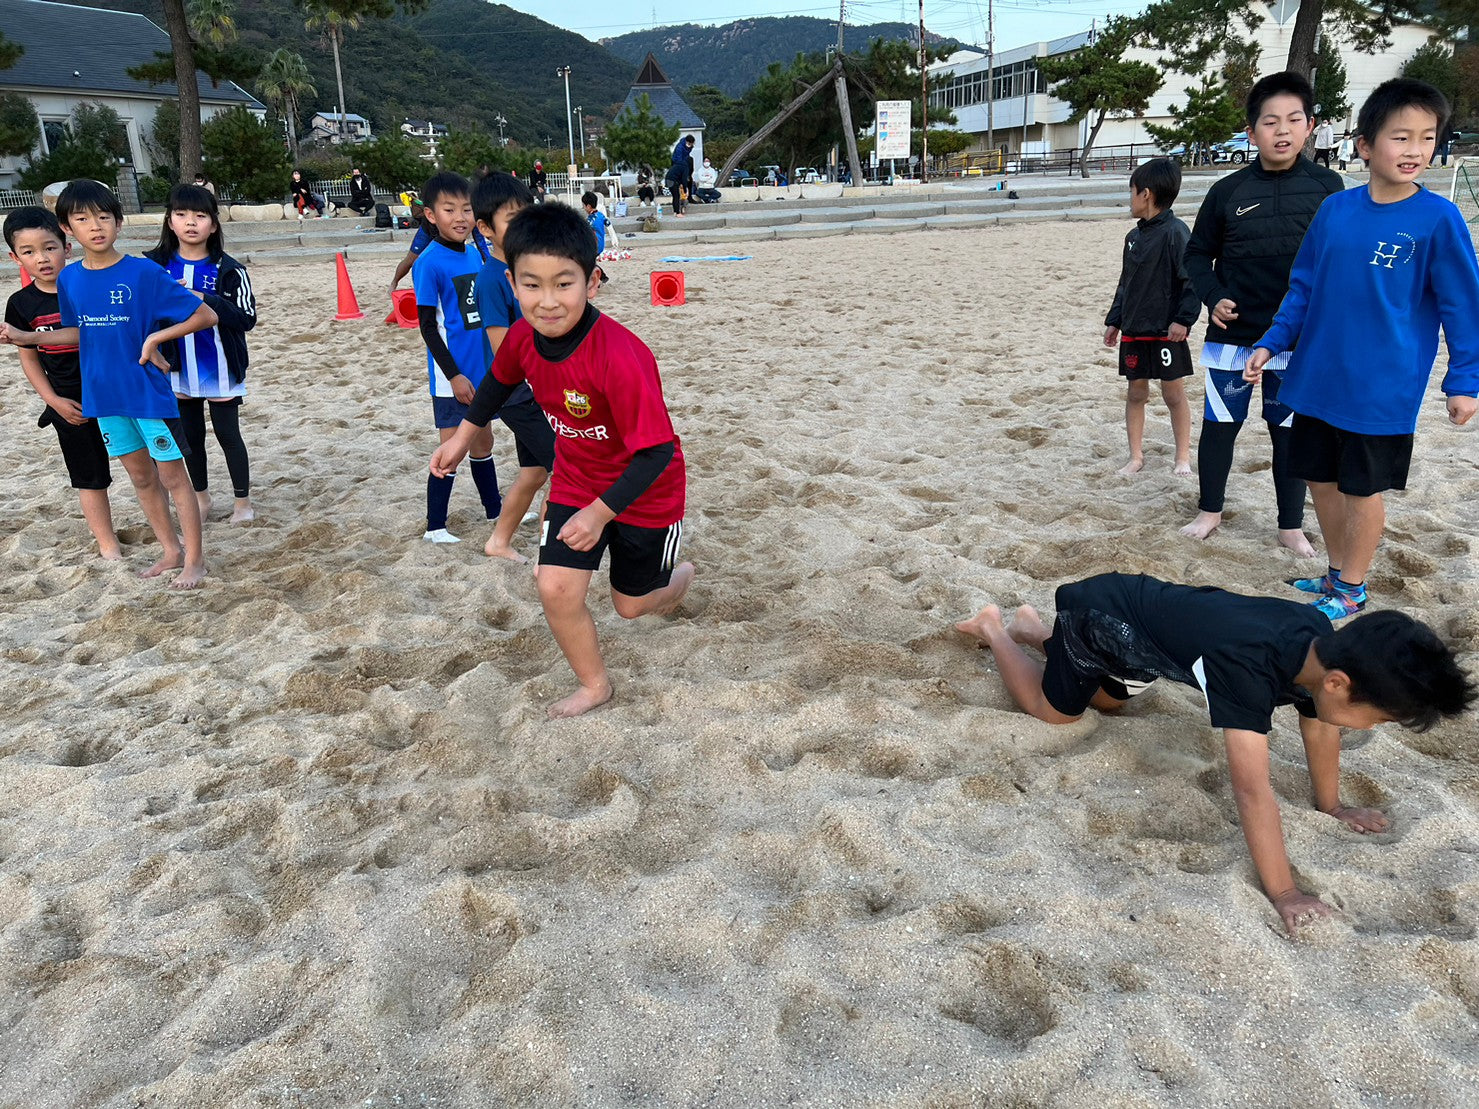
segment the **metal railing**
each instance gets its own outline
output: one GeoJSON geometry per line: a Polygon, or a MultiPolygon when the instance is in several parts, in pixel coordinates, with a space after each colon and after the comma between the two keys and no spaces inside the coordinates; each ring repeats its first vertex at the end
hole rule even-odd
{"type": "Polygon", "coordinates": [[[9,210],[29,206],[38,206],[42,204],[39,194],[31,190],[21,189],[0,189],[0,210],[9,210]]]}
{"type": "MultiPolygon", "coordinates": [[[[1049,152],[991,151],[950,155],[945,161],[944,173],[950,176],[972,176],[1002,174],[1076,174],[1083,168],[1082,148],[1072,148],[1067,150],[1049,152]]],[[[1129,171],[1147,159],[1167,156],[1167,152],[1153,143],[1095,146],[1089,150],[1088,169],[1101,172],[1129,171]]],[[[1176,151],[1170,156],[1180,156],[1180,151],[1176,151]]],[[[1189,164],[1191,159],[1182,158],[1189,164]]]]}

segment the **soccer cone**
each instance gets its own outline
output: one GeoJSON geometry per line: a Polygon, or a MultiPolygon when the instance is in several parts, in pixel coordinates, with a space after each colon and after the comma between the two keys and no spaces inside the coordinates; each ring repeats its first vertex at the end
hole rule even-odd
{"type": "Polygon", "coordinates": [[[32,279],[28,271],[24,267],[20,267],[20,278],[21,288],[24,288],[32,283],[32,279]]]}
{"type": "Polygon", "coordinates": [[[337,299],[338,309],[335,319],[341,321],[363,319],[364,315],[357,302],[357,298],[349,277],[343,254],[339,252],[336,256],[337,278],[337,299]]]}

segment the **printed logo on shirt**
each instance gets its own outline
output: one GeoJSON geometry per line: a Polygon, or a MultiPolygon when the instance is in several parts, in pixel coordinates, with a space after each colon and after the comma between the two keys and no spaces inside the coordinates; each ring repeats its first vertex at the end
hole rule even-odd
{"type": "Polygon", "coordinates": [[[563,438],[575,438],[588,440],[607,441],[610,437],[606,425],[602,425],[592,428],[582,428],[572,427],[564,423],[555,416],[545,414],[555,433],[563,438]]]}
{"type": "Polygon", "coordinates": [[[208,273],[201,276],[201,281],[202,291],[216,291],[217,279],[215,274],[208,273]]]}
{"type": "Polygon", "coordinates": [[[476,288],[476,274],[464,274],[453,277],[452,282],[458,298],[459,311],[465,330],[474,331],[482,329],[483,325],[481,315],[477,305],[476,288]]]}
{"type": "Polygon", "coordinates": [[[1407,241],[1389,243],[1379,240],[1370,265],[1388,269],[1392,269],[1395,261],[1406,251],[1406,257],[1402,260],[1404,264],[1409,263],[1415,255],[1416,241],[1414,237],[1399,231],[1397,237],[1407,241]]]}
{"type": "Polygon", "coordinates": [[[168,451],[174,447],[174,442],[169,436],[161,434],[156,436],[154,440],[154,445],[157,451],[162,453],[168,451]]]}
{"type": "Polygon", "coordinates": [[[109,297],[110,303],[116,305],[121,305],[132,299],[132,290],[126,285],[120,285],[114,287],[110,292],[109,297]]]}
{"type": "Polygon", "coordinates": [[[1261,201],[1245,208],[1240,206],[1236,210],[1236,216],[1242,216],[1252,211],[1261,205],[1261,201]]]}
{"type": "Polygon", "coordinates": [[[564,393],[564,407],[572,416],[578,419],[585,419],[591,414],[592,408],[589,397],[574,390],[566,389],[564,393]]]}

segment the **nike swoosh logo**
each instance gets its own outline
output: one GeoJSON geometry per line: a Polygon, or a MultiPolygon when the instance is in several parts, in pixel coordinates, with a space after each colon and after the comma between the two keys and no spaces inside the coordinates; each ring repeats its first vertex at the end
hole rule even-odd
{"type": "Polygon", "coordinates": [[[1259,202],[1246,208],[1240,207],[1236,209],[1236,215],[1240,216],[1244,215],[1260,206],[1262,202],[1259,202]]]}

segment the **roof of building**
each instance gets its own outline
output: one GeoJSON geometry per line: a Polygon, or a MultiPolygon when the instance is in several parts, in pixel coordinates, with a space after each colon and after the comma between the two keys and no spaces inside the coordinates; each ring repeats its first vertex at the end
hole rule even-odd
{"type": "MultiPolygon", "coordinates": [[[[0,0],[0,24],[7,38],[25,50],[13,68],[0,71],[0,87],[62,90],[73,93],[111,93],[163,98],[177,97],[179,88],[172,82],[153,85],[127,75],[128,68],[156,61],[156,54],[171,50],[167,33],[143,15],[39,0],[0,0]]],[[[264,107],[255,98],[232,82],[213,83],[204,73],[197,72],[197,89],[203,103],[235,103],[264,107]]]]}
{"type": "Polygon", "coordinates": [[[341,120],[351,123],[362,123],[367,124],[371,121],[355,113],[340,113],[329,111],[320,111],[315,113],[315,117],[319,117],[328,120],[341,120]]]}
{"type": "Polygon", "coordinates": [[[636,102],[641,95],[647,95],[656,114],[667,124],[676,123],[685,130],[703,130],[707,125],[673,87],[652,53],[648,54],[623,105],[623,110],[636,111],[636,102]]]}

